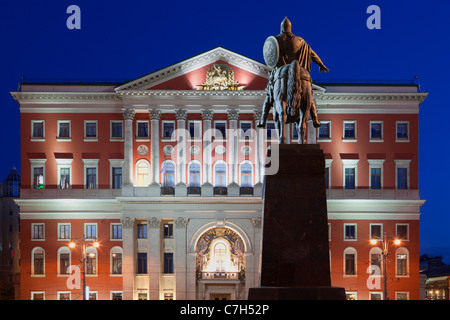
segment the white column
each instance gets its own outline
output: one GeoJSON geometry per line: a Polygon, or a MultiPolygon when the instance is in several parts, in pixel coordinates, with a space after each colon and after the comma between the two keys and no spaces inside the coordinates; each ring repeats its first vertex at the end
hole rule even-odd
{"type": "Polygon", "coordinates": [[[134,295],[135,288],[134,288],[136,265],[136,235],[135,222],[134,218],[127,217],[121,218],[122,228],[122,237],[123,239],[122,243],[123,247],[122,266],[123,288],[123,300],[132,300],[135,298],[134,295]]]}
{"type": "Polygon", "coordinates": [[[203,122],[203,126],[202,124],[203,130],[203,183],[210,184],[212,185],[212,157],[211,142],[212,138],[211,133],[213,114],[213,109],[202,109],[201,111],[203,122]]]}
{"type": "Polygon", "coordinates": [[[189,219],[179,217],[175,221],[175,231],[174,235],[175,239],[175,255],[174,260],[176,283],[176,300],[187,300],[187,248],[187,241],[186,230],[189,219]]]}
{"type": "Polygon", "coordinates": [[[160,142],[159,133],[159,122],[161,114],[161,109],[150,108],[148,110],[151,123],[151,165],[152,171],[151,169],[151,174],[150,185],[159,184],[159,170],[160,165],[159,156],[159,146],[160,142]]]}
{"type": "Polygon", "coordinates": [[[186,185],[186,121],[188,113],[186,109],[180,109],[175,110],[175,113],[177,121],[176,135],[177,143],[177,147],[175,151],[176,153],[176,180],[177,178],[176,184],[181,183],[186,185]]]}
{"type": "Polygon", "coordinates": [[[229,152],[228,162],[229,166],[229,177],[228,192],[228,196],[239,196],[238,174],[238,145],[239,133],[238,126],[239,110],[234,108],[232,109],[227,109],[228,117],[229,121],[230,135],[227,135],[227,152],[229,152]]]}
{"type": "Polygon", "coordinates": [[[261,168],[261,163],[263,163],[263,159],[261,156],[262,143],[264,140],[262,136],[261,136],[264,132],[264,130],[256,125],[259,121],[261,117],[262,113],[261,107],[253,110],[253,114],[255,122],[255,132],[256,136],[254,138],[254,144],[255,148],[254,152],[255,156],[255,167],[254,171],[255,177],[255,185],[261,183],[262,183],[261,168]]]}
{"type": "Polygon", "coordinates": [[[161,262],[161,224],[160,219],[154,217],[147,220],[148,226],[148,240],[149,244],[148,265],[149,287],[149,300],[161,300],[160,291],[160,274],[162,273],[161,262]]]}
{"type": "Polygon", "coordinates": [[[133,185],[133,136],[133,121],[135,114],[135,109],[128,107],[122,110],[124,121],[124,160],[122,178],[123,176],[123,191],[128,195],[128,191],[133,185]]]}

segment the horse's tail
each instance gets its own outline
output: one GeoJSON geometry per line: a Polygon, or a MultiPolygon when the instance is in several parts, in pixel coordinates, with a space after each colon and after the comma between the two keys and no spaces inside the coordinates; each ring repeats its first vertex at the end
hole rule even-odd
{"type": "Polygon", "coordinates": [[[294,117],[297,110],[300,109],[300,106],[302,94],[301,75],[301,71],[299,63],[296,59],[289,66],[287,86],[287,113],[294,117]]]}

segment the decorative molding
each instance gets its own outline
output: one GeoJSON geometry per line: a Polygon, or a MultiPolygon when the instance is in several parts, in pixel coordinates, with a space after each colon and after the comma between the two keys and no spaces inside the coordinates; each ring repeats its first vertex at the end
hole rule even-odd
{"type": "Polygon", "coordinates": [[[123,118],[126,120],[133,120],[135,115],[135,110],[132,108],[123,108],[122,110],[123,118]]]}
{"type": "Polygon", "coordinates": [[[150,229],[159,229],[161,224],[161,220],[155,217],[153,217],[149,219],[148,218],[147,223],[150,229]]]}
{"type": "Polygon", "coordinates": [[[127,217],[123,217],[125,218],[121,218],[120,220],[124,229],[133,229],[135,225],[135,219],[133,218],[127,217]]]}
{"type": "Polygon", "coordinates": [[[236,122],[239,118],[239,110],[237,109],[227,109],[228,119],[231,120],[236,120],[236,122]]]}
{"type": "Polygon", "coordinates": [[[158,109],[149,108],[148,111],[149,112],[149,116],[150,120],[160,120],[161,115],[161,111],[162,110],[158,109]]]}
{"type": "Polygon", "coordinates": [[[182,229],[186,228],[188,223],[189,223],[190,219],[188,218],[186,219],[181,217],[177,217],[179,218],[175,219],[175,222],[174,222],[177,229],[182,229]]]}
{"type": "Polygon", "coordinates": [[[213,119],[214,111],[213,109],[202,109],[201,112],[202,118],[205,122],[207,120],[211,121],[213,119]]]}
{"type": "Polygon", "coordinates": [[[260,218],[254,218],[250,219],[252,220],[253,227],[256,229],[261,229],[262,225],[262,219],[260,218]]]}
{"type": "Polygon", "coordinates": [[[187,119],[188,111],[187,109],[183,109],[179,108],[181,109],[175,109],[175,115],[177,120],[185,120],[187,119]]]}
{"type": "Polygon", "coordinates": [[[122,102],[122,97],[114,92],[109,93],[101,92],[11,92],[11,94],[15,100],[19,103],[41,103],[46,104],[50,103],[71,104],[75,104],[96,103],[101,103],[122,102]]]}
{"type": "Polygon", "coordinates": [[[261,108],[257,108],[253,109],[253,116],[255,121],[257,122],[261,119],[262,113],[262,106],[261,108]]]}

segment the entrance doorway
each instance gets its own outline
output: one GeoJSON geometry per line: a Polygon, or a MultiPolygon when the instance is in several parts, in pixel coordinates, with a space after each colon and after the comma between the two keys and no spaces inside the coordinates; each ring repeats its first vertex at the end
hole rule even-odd
{"type": "Polygon", "coordinates": [[[231,300],[231,294],[210,294],[210,300],[231,300]]]}

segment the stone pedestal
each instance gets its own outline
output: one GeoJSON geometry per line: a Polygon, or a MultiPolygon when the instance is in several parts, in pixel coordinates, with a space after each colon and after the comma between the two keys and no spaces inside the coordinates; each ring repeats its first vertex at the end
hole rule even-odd
{"type": "MultiPolygon", "coordinates": [[[[274,175],[264,176],[264,207],[261,273],[261,287],[249,288],[249,300],[345,300],[345,289],[331,287],[328,234],[327,208],[325,184],[325,160],[323,152],[318,145],[279,145],[279,171],[274,175]]],[[[277,160],[276,154],[271,154],[272,162],[277,160]]]]}

